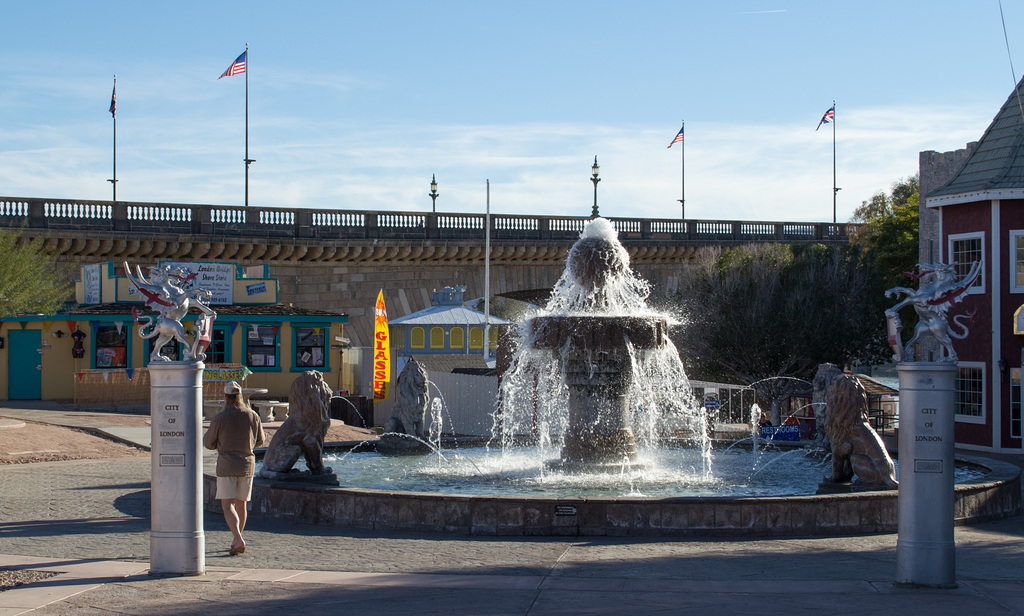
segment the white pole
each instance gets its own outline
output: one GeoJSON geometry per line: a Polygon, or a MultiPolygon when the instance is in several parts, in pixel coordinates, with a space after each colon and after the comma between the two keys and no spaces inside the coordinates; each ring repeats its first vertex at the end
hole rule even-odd
{"type": "Polygon", "coordinates": [[[485,314],[484,340],[483,347],[483,357],[486,364],[490,361],[489,346],[489,307],[490,285],[489,260],[490,254],[490,210],[489,187],[489,179],[487,180],[486,201],[485,232],[485,296],[484,300],[485,314]]]}

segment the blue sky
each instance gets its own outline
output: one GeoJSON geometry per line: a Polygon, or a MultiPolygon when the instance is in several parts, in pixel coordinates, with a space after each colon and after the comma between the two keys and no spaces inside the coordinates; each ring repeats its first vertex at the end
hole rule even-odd
{"type": "MultiPolygon", "coordinates": [[[[918,151],[955,149],[979,138],[1013,87],[997,1],[759,1],[517,2],[387,0],[374,2],[100,2],[4,2],[0,60],[0,195],[110,200],[112,122],[108,110],[113,74],[117,75],[117,175],[120,200],[241,205],[244,198],[244,75],[216,79],[249,43],[250,205],[429,212],[430,174],[437,174],[439,212],[483,212],[486,179],[490,179],[492,212],[588,216],[594,198],[589,168],[596,154],[601,165],[600,212],[607,216],[679,217],[681,147],[666,148],[685,118],[686,214],[693,219],[829,221],[832,217],[832,129],[814,129],[835,98],[840,222],[872,194],[917,171],[918,151]]],[[[1003,7],[1018,79],[1024,69],[1024,0],[1004,0],[1003,7]]]]}

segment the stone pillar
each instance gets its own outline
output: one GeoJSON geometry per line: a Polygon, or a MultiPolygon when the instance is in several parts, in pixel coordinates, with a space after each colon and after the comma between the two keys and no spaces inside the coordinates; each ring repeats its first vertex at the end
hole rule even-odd
{"type": "Polygon", "coordinates": [[[150,362],[149,367],[151,382],[151,415],[152,447],[150,575],[200,575],[205,573],[205,543],[202,512],[202,378],[204,367],[203,362],[150,362]]]}
{"type": "Polygon", "coordinates": [[[631,414],[626,393],[633,376],[632,362],[627,352],[621,349],[610,352],[584,350],[566,352],[565,379],[569,394],[568,408],[569,416],[561,456],[562,463],[587,465],[608,464],[619,464],[636,461],[637,453],[631,425],[631,414]]]}
{"type": "Polygon", "coordinates": [[[957,365],[949,362],[904,362],[896,365],[900,378],[898,527],[896,585],[955,588],[954,500],[954,399],[957,365]]]}

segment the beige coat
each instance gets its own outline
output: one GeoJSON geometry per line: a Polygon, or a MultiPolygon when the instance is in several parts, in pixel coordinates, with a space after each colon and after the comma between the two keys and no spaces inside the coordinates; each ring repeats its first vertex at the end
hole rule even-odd
{"type": "Polygon", "coordinates": [[[246,477],[253,476],[255,472],[255,457],[252,449],[263,445],[266,439],[258,414],[244,406],[232,406],[227,407],[213,418],[203,440],[204,446],[209,449],[216,449],[218,453],[216,475],[220,477],[246,477]]]}

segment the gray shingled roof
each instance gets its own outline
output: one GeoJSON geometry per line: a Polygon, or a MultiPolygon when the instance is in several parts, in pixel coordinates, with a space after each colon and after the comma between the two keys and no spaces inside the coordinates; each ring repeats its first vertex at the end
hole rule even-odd
{"type": "MultiPolygon", "coordinates": [[[[415,326],[434,325],[484,325],[485,321],[484,313],[461,306],[445,305],[431,307],[402,317],[390,320],[389,325],[415,326]]],[[[491,325],[507,324],[511,322],[492,315],[489,320],[491,325]]]]}
{"type": "MultiPolygon", "coordinates": [[[[1024,79],[1022,79],[988,127],[962,168],[950,181],[927,195],[928,202],[937,197],[1024,188],[1024,153],[1021,148],[1024,138],[1024,120],[1018,95],[1024,100],[1024,79]]],[[[978,194],[979,201],[999,196],[978,194]]],[[[949,199],[937,199],[936,206],[949,199]]]]}

